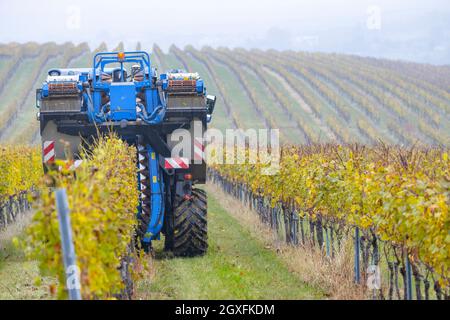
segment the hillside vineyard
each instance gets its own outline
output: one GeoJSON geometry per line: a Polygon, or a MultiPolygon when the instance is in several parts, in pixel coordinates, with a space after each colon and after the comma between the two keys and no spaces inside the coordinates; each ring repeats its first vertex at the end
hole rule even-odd
{"type": "MultiPolygon", "coordinates": [[[[420,144],[449,146],[450,142],[450,69],[446,66],[436,66],[346,55],[287,51],[281,52],[272,50],[214,49],[206,47],[200,50],[189,46],[183,49],[172,46],[166,54],[156,44],[152,50],[152,63],[162,73],[170,67],[197,71],[208,85],[208,91],[217,95],[217,105],[211,126],[223,130],[230,128],[279,128],[282,143],[295,145],[317,142],[360,143],[372,145],[380,141],[387,144],[406,145],[420,144]]],[[[47,70],[53,67],[90,67],[93,53],[108,49],[103,44],[93,51],[84,43],[79,45],[47,43],[41,45],[29,43],[25,44],[0,44],[0,94],[2,101],[0,108],[0,139],[5,142],[23,142],[38,143],[38,124],[36,120],[35,91],[45,79],[47,70]]],[[[116,48],[108,48],[114,50],[124,49],[121,42],[116,48]]]]}

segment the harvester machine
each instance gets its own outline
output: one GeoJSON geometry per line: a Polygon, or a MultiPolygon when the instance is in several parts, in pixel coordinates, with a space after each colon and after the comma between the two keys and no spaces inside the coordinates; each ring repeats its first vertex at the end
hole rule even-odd
{"type": "Polygon", "coordinates": [[[207,247],[207,196],[203,190],[195,187],[196,184],[204,184],[206,179],[206,165],[204,159],[204,143],[203,136],[214,109],[215,96],[207,95],[203,81],[197,73],[188,73],[183,70],[172,70],[158,76],[156,69],[152,67],[149,54],[142,51],[130,52],[106,52],[94,54],[92,68],[49,69],[46,81],[36,92],[37,117],[40,122],[44,168],[57,159],[71,160],[75,168],[80,162],[81,149],[87,146],[100,134],[106,134],[112,131],[129,144],[137,147],[137,176],[140,199],[137,214],[139,225],[136,231],[137,237],[145,250],[150,250],[152,240],[159,239],[162,232],[165,238],[165,248],[178,256],[193,256],[205,254],[207,247]],[[188,147],[179,148],[180,139],[187,139],[180,132],[188,133],[188,147]]]}

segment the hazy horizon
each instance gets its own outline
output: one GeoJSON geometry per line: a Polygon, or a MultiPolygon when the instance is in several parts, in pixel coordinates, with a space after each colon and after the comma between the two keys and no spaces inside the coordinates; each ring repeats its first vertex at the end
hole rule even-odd
{"type": "Polygon", "coordinates": [[[333,52],[437,64],[450,64],[450,2],[441,0],[432,0],[425,2],[414,0],[380,1],[356,0],[344,0],[338,1],[318,0],[314,3],[291,0],[278,1],[268,0],[230,0],[226,2],[195,0],[188,1],[174,0],[167,3],[144,1],[136,1],[126,5],[117,0],[91,2],[86,0],[72,1],[43,0],[38,2],[5,0],[0,0],[0,28],[10,31],[0,33],[0,43],[36,41],[40,43],[53,41],[57,43],[72,42],[76,44],[86,42],[94,49],[103,41],[112,49],[122,40],[126,49],[134,49],[137,42],[141,42],[143,48],[150,50],[155,42],[165,51],[173,44],[181,48],[187,45],[192,45],[197,48],[204,46],[233,48],[237,47],[265,49],[333,52]]]}

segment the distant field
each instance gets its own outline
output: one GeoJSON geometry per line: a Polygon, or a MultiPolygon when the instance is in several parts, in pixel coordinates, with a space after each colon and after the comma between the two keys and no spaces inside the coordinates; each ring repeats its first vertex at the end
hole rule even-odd
{"type": "MultiPolygon", "coordinates": [[[[209,92],[218,96],[212,127],[222,129],[238,127],[243,128],[280,128],[282,142],[294,144],[335,141],[342,143],[358,142],[372,144],[381,141],[391,144],[411,145],[419,142],[436,145],[450,145],[450,67],[428,65],[346,55],[287,51],[236,50],[187,47],[183,50],[173,46],[165,54],[158,46],[143,48],[153,53],[153,63],[160,73],[171,68],[181,68],[199,72],[204,79],[209,92]]],[[[0,142],[38,142],[38,123],[35,119],[34,92],[45,78],[47,69],[54,67],[90,67],[93,52],[85,43],[77,46],[70,43],[59,45],[48,43],[41,45],[30,43],[21,45],[15,44],[0,44],[0,142]]],[[[120,43],[116,48],[107,48],[103,45],[93,51],[124,49],[120,43]]],[[[131,51],[136,48],[124,48],[131,51]]]]}

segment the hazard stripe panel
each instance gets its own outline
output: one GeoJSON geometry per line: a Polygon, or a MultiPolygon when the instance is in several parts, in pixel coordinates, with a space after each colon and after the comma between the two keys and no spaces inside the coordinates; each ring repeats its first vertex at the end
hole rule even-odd
{"type": "Polygon", "coordinates": [[[189,159],[187,158],[165,158],[164,161],[164,168],[167,169],[188,169],[189,167],[189,159]]]}
{"type": "Polygon", "coordinates": [[[43,144],[43,157],[44,163],[50,163],[55,161],[55,145],[54,141],[44,141],[43,144]]]}

